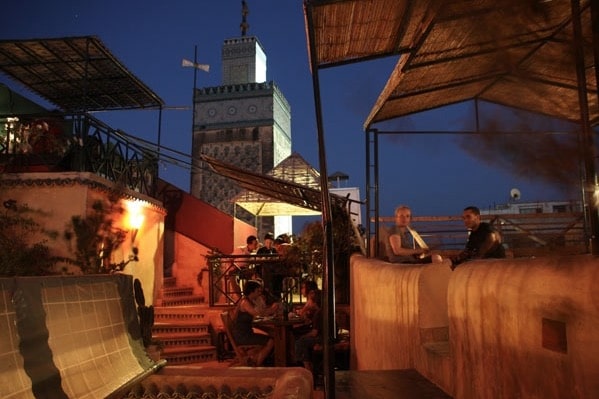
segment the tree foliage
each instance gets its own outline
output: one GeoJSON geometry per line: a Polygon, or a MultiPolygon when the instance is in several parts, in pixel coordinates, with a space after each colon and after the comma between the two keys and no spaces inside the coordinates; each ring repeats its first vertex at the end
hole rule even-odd
{"type": "Polygon", "coordinates": [[[51,252],[48,243],[57,237],[58,233],[44,229],[36,220],[43,212],[29,208],[27,204],[19,204],[16,200],[8,199],[3,201],[3,208],[0,214],[0,276],[31,276],[52,274],[57,259],[51,256],[51,252]]]}
{"type": "Polygon", "coordinates": [[[107,202],[98,200],[93,203],[91,212],[85,216],[77,215],[71,217],[70,224],[64,232],[64,239],[68,242],[75,257],[75,260],[66,260],[80,267],[83,274],[108,273],[121,270],[130,262],[138,260],[138,251],[135,247],[128,260],[118,263],[111,263],[111,254],[122,245],[127,235],[127,231],[115,226],[114,220],[116,215],[120,215],[125,212],[116,199],[111,199],[107,202]]]}

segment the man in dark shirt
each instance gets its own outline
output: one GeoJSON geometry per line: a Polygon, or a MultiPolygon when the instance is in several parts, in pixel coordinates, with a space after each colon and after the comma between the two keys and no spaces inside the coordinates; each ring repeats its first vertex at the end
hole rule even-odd
{"type": "Polygon", "coordinates": [[[452,264],[452,270],[464,261],[475,259],[490,258],[505,258],[505,250],[503,246],[500,233],[491,225],[485,222],[481,222],[480,210],[474,206],[468,206],[463,211],[462,218],[466,227],[469,231],[469,236],[464,250],[454,257],[451,258],[452,264]]]}
{"type": "MultiPolygon", "coordinates": [[[[268,263],[261,264],[258,270],[265,284],[264,289],[268,304],[276,300],[280,300],[281,287],[282,283],[282,277],[277,276],[276,272],[280,267],[278,262],[266,262],[268,263]]],[[[264,245],[256,251],[258,255],[274,255],[278,253],[274,245],[275,242],[273,233],[267,233],[264,237],[264,245]]]]}

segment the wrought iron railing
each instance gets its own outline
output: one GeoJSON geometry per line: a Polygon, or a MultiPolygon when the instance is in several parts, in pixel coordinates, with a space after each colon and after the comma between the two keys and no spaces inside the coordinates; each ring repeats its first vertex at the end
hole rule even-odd
{"type": "Polygon", "coordinates": [[[153,197],[156,190],[156,181],[158,174],[158,157],[155,149],[142,146],[132,140],[124,133],[114,129],[88,114],[62,114],[53,112],[48,114],[0,115],[0,172],[57,171],[68,171],[91,172],[130,189],[153,197]]]}
{"type": "Polygon", "coordinates": [[[241,297],[244,284],[248,281],[254,279],[261,280],[265,288],[274,300],[280,300],[290,303],[301,303],[303,299],[300,294],[301,282],[307,279],[317,281],[321,276],[322,269],[319,265],[308,262],[289,262],[284,256],[274,255],[229,255],[217,254],[207,256],[210,292],[209,297],[209,306],[228,306],[236,304],[241,297]]]}

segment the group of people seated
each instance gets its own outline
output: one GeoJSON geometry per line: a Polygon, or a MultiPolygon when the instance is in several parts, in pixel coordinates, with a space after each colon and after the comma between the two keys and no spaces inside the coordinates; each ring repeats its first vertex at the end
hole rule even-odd
{"type": "MultiPolygon", "coordinates": [[[[412,216],[410,207],[401,204],[395,210],[395,224],[389,230],[384,245],[386,256],[389,262],[396,263],[418,264],[443,262],[441,255],[431,250],[418,233],[410,225],[412,216]]],[[[462,211],[462,219],[469,233],[465,248],[456,255],[449,257],[452,271],[460,264],[469,260],[488,258],[506,258],[505,249],[502,243],[501,234],[490,223],[482,222],[479,207],[469,206],[462,211]]]]}
{"type": "MultiPolygon", "coordinates": [[[[235,260],[239,270],[239,275],[230,277],[233,285],[233,290],[240,294],[242,290],[243,282],[234,280],[260,279],[264,282],[265,290],[276,298],[280,298],[283,291],[283,281],[287,274],[285,267],[281,259],[274,259],[266,264],[259,262],[254,263],[247,259],[235,260]]],[[[255,235],[248,236],[246,240],[246,245],[236,248],[232,255],[243,255],[245,256],[254,255],[258,256],[263,255],[284,255],[290,244],[286,235],[281,235],[275,239],[273,233],[266,233],[262,245],[255,235]]]]}
{"type": "MultiPolygon", "coordinates": [[[[261,348],[256,355],[248,360],[248,365],[257,366],[263,366],[265,361],[272,353],[274,346],[274,340],[270,332],[259,329],[254,325],[254,319],[258,317],[280,315],[285,310],[280,301],[269,303],[269,299],[265,296],[262,284],[259,280],[250,280],[244,285],[242,298],[237,304],[234,312],[232,334],[238,345],[259,345],[261,348]]],[[[293,329],[294,349],[292,357],[297,365],[301,365],[312,371],[314,345],[321,341],[321,321],[322,317],[321,292],[314,281],[306,280],[301,284],[301,295],[307,300],[303,306],[293,311],[295,317],[300,317],[304,321],[295,325],[293,329]]]]}
{"type": "Polygon", "coordinates": [[[266,233],[264,237],[263,243],[260,243],[258,239],[255,235],[249,235],[246,239],[246,245],[236,248],[232,255],[258,255],[281,254],[285,253],[285,247],[290,244],[288,238],[285,234],[280,236],[275,239],[273,233],[266,233]]]}

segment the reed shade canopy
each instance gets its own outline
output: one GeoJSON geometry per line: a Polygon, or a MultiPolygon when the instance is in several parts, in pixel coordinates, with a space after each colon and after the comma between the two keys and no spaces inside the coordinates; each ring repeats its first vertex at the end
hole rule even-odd
{"type": "MultiPolygon", "coordinates": [[[[576,122],[581,120],[574,40],[572,5],[570,0],[479,0],[475,1],[407,0],[308,0],[304,3],[308,38],[313,37],[315,64],[320,69],[364,60],[397,55],[398,62],[364,123],[365,131],[375,123],[468,100],[476,99],[576,122]]],[[[597,80],[594,64],[590,0],[579,0],[582,31],[581,42],[586,86],[582,89],[588,98],[590,126],[599,124],[597,80]]]]}
{"type": "MultiPolygon", "coordinates": [[[[306,216],[319,215],[320,211],[311,207],[299,206],[272,197],[270,191],[265,194],[250,190],[244,190],[234,198],[234,202],[254,215],[259,216],[306,216]]],[[[284,181],[289,182],[315,190],[320,191],[320,173],[315,169],[297,153],[293,153],[278,164],[270,171],[265,175],[284,181]]],[[[296,192],[301,194],[303,198],[302,190],[296,192]]]]}
{"type": "Polygon", "coordinates": [[[92,36],[23,40],[0,40],[0,71],[58,107],[65,112],[78,112],[135,109],[161,109],[164,105],[164,101],[146,85],[129,71],[107,48],[99,39],[92,36]]]}
{"type": "MultiPolygon", "coordinates": [[[[303,216],[318,215],[322,212],[321,201],[321,192],[319,186],[319,173],[297,154],[292,154],[267,174],[254,173],[205,155],[199,157],[216,173],[235,181],[245,190],[235,197],[234,202],[256,216],[303,216]]],[[[334,194],[330,194],[331,201],[342,206],[346,203],[346,199],[334,194]]]]}

